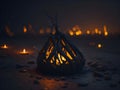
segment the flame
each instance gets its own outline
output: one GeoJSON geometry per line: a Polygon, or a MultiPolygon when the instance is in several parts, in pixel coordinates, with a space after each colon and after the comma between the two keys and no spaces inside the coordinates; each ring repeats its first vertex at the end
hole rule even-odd
{"type": "Polygon", "coordinates": [[[53,63],[53,60],[50,60],[50,63],[53,63]]]}
{"type": "Polygon", "coordinates": [[[58,59],[59,59],[61,64],[64,62],[62,61],[66,61],[66,58],[63,56],[59,54],[61,53],[58,53],[58,59]]]}
{"type": "Polygon", "coordinates": [[[24,49],[20,52],[19,53],[24,55],[29,54],[28,50],[27,52],[26,49],[24,49]]]}
{"type": "Polygon", "coordinates": [[[70,57],[68,58],[72,60],[73,59],[71,55],[66,51],[67,58],[68,57],[70,57]]]}
{"type": "Polygon", "coordinates": [[[50,61],[50,63],[54,63],[54,60],[56,65],[60,65],[64,63],[63,62],[64,60],[65,64],[69,64],[69,62],[65,60],[67,59],[59,53],[56,55],[58,55],[58,59],[57,57],[55,61],[54,55],[50,61]]]}
{"type": "Polygon", "coordinates": [[[95,32],[97,35],[99,31],[98,28],[95,28],[95,32]]]}
{"type": "Polygon", "coordinates": [[[79,30],[77,31],[76,31],[75,35],[76,33],[76,37],[77,36],[82,34],[82,32],[83,31],[79,30]]]}
{"type": "Polygon", "coordinates": [[[90,30],[88,30],[85,32],[89,35],[90,34],[90,30]]]}
{"type": "Polygon", "coordinates": [[[25,25],[23,28],[23,32],[26,33],[27,31],[27,29],[25,25]]]}
{"type": "Polygon", "coordinates": [[[8,47],[5,43],[2,47],[1,45],[1,48],[7,49],[8,47]]]}
{"type": "Polygon", "coordinates": [[[74,34],[70,29],[69,34],[71,36],[75,35],[74,34]]]}
{"type": "Polygon", "coordinates": [[[46,59],[49,57],[53,49],[53,46],[50,46],[47,51],[46,54],[46,59]]]}
{"type": "Polygon", "coordinates": [[[26,49],[23,49],[23,53],[26,53],[26,49]]]}
{"type": "Polygon", "coordinates": [[[104,33],[104,36],[108,36],[108,32],[106,30],[104,33]]]}
{"type": "Polygon", "coordinates": [[[103,33],[99,30],[98,33],[100,35],[103,33]]]}
{"type": "Polygon", "coordinates": [[[103,30],[104,28],[104,36],[108,36],[108,33],[107,28],[104,24],[103,30]]]}
{"type": "Polygon", "coordinates": [[[97,46],[98,48],[102,48],[102,44],[98,44],[97,46]]]}
{"type": "Polygon", "coordinates": [[[58,59],[56,59],[56,65],[60,65],[60,63],[58,59]]]}

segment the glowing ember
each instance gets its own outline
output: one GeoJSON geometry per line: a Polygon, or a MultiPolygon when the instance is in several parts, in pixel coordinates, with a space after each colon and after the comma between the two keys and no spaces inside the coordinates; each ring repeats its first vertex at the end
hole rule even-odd
{"type": "Polygon", "coordinates": [[[5,44],[2,46],[1,47],[1,48],[6,49],[9,47],[5,44]]]}
{"type": "Polygon", "coordinates": [[[98,44],[97,46],[98,48],[102,48],[102,44],[98,44]]]}
{"type": "Polygon", "coordinates": [[[20,52],[19,53],[23,55],[28,55],[29,53],[30,52],[26,51],[26,49],[24,49],[20,52]]]}

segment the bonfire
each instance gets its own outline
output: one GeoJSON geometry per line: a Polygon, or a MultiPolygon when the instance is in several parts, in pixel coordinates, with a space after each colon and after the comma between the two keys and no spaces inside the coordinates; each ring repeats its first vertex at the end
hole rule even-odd
{"type": "Polygon", "coordinates": [[[37,60],[37,71],[41,73],[53,75],[53,74],[60,75],[68,75],[78,73],[81,71],[85,63],[85,60],[81,52],[72,44],[70,43],[72,42],[68,41],[64,34],[59,31],[57,26],[55,26],[55,33],[53,34],[51,33],[47,41],[42,49],[43,50],[40,50],[37,60]]]}

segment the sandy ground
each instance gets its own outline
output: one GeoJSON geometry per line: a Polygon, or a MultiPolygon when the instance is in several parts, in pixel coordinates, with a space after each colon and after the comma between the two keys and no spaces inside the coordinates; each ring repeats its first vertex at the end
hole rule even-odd
{"type": "Polygon", "coordinates": [[[38,51],[42,48],[44,44],[47,39],[47,36],[38,36],[40,37],[32,36],[33,37],[28,36],[25,36],[21,37],[17,37],[9,39],[1,38],[0,41],[0,45],[4,44],[5,43],[9,45],[9,49],[0,49],[0,90],[107,90],[105,89],[114,90],[119,90],[120,88],[120,66],[119,68],[120,62],[120,49],[119,47],[120,45],[118,36],[117,38],[95,38],[75,37],[69,38],[79,49],[83,54],[86,60],[86,63],[84,68],[82,72],[79,74],[68,76],[53,76],[47,76],[36,73],[36,61],[38,53],[38,51]],[[19,49],[20,50],[24,48],[25,48],[33,53],[26,55],[22,55],[18,54],[19,49]],[[97,43],[102,43],[103,47],[101,48],[100,49],[96,47],[97,43]]]}

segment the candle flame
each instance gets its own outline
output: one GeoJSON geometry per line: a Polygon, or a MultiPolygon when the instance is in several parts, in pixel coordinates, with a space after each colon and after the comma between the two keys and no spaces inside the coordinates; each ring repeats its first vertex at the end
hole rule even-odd
{"type": "Polygon", "coordinates": [[[1,48],[7,49],[8,47],[5,43],[2,47],[1,45],[1,48]]]}
{"type": "Polygon", "coordinates": [[[28,50],[27,52],[26,49],[24,49],[20,52],[18,53],[23,54],[29,54],[28,50]]]}
{"type": "Polygon", "coordinates": [[[26,49],[23,49],[23,53],[26,53],[26,49]]]}

